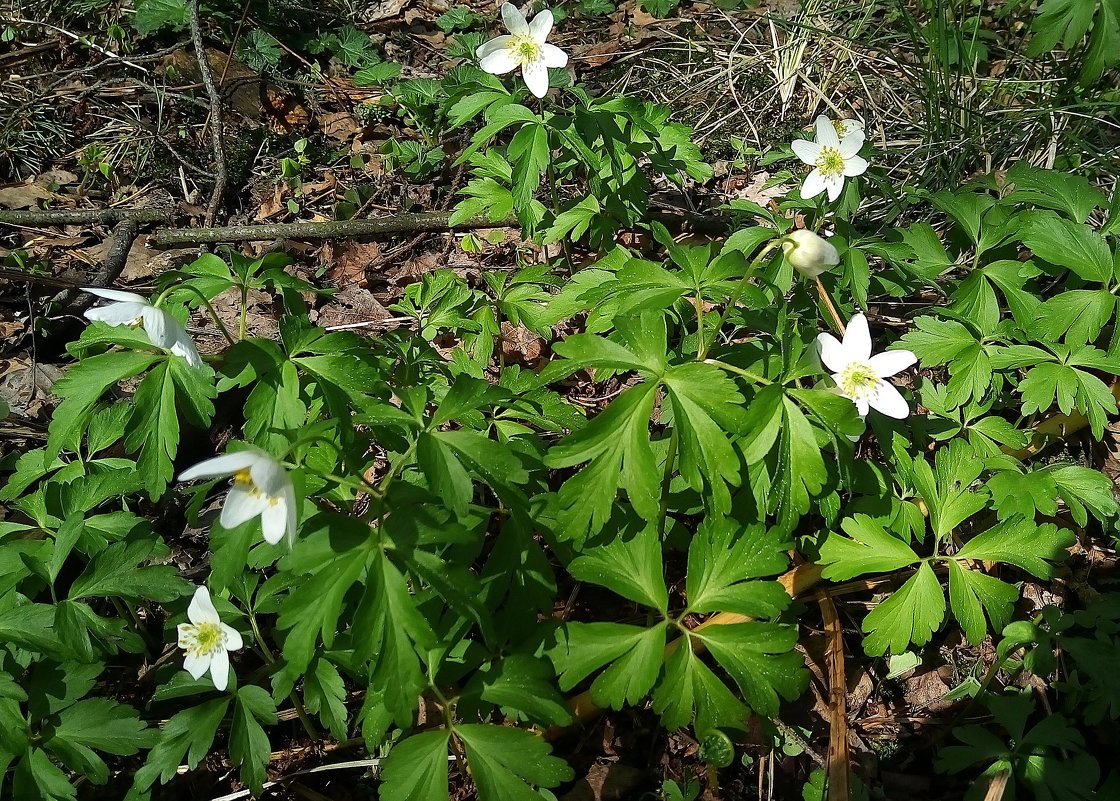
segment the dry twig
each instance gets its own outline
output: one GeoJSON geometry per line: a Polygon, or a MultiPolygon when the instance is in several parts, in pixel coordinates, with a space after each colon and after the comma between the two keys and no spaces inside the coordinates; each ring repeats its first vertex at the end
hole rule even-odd
{"type": "Polygon", "coordinates": [[[223,142],[223,119],[220,94],[215,84],[202,38],[199,4],[199,0],[191,0],[188,4],[188,15],[192,42],[198,62],[200,75],[210,101],[210,128],[215,174],[215,181],[205,219],[207,227],[212,225],[223,196],[228,178],[228,174],[223,142]]]}

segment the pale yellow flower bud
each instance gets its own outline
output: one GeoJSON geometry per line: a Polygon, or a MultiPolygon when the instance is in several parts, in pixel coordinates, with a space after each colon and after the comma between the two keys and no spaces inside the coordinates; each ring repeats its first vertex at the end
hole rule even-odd
{"type": "Polygon", "coordinates": [[[839,263],[839,253],[833,245],[812,231],[804,229],[798,229],[787,234],[782,243],[783,252],[787,261],[804,277],[812,279],[839,263]]]}

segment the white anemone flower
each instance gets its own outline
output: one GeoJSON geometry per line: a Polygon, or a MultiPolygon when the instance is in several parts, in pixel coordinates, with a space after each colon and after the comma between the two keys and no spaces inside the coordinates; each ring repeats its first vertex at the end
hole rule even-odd
{"type": "Polygon", "coordinates": [[[862,418],[872,408],[894,419],[904,419],[911,413],[907,402],[893,385],[885,380],[905,370],[917,362],[916,355],[907,350],[886,351],[872,356],[872,344],[866,317],[862,313],[854,315],[846,328],[842,343],[828,333],[819,334],[817,340],[821,360],[832,376],[841,394],[854,402],[862,418]]]}
{"type": "Polygon", "coordinates": [[[229,625],[222,623],[205,586],[199,586],[188,607],[188,618],[190,622],[178,625],[178,646],[185,651],[184,667],[194,679],[199,679],[209,670],[215,688],[222,692],[227,688],[230,667],[228,653],[243,648],[242,635],[229,625]]]}
{"type": "Polygon", "coordinates": [[[835,202],[841,193],[845,178],[861,175],[868,169],[868,162],[857,154],[864,144],[864,133],[862,125],[852,120],[839,121],[844,132],[842,138],[838,133],[838,126],[823,114],[816,119],[816,141],[796,140],[790,144],[794,152],[803,162],[814,167],[802,184],[801,197],[809,199],[827,190],[829,202],[835,202]]]}
{"type": "Polygon", "coordinates": [[[260,516],[263,536],[268,543],[275,544],[286,537],[288,544],[292,544],[297,526],[296,499],[292,480],[282,466],[266,453],[257,449],[248,449],[211,458],[188,469],[179,476],[180,482],[201,478],[233,476],[233,484],[222,506],[220,522],[224,528],[231,529],[255,517],[260,516]]]}
{"type": "Polygon", "coordinates": [[[201,367],[203,362],[193,342],[183,325],[171,315],[148,302],[146,298],[138,294],[118,290],[89,287],[83,291],[114,302],[106,306],[92,308],[85,311],[84,315],[87,319],[101,321],[113,326],[142,326],[153,345],[184,358],[191,367],[201,367]]]}
{"type": "Polygon", "coordinates": [[[538,13],[530,23],[514,3],[507,2],[501,6],[502,17],[509,34],[499,36],[479,46],[476,51],[482,70],[495,75],[503,75],[520,67],[524,81],[531,92],[538,98],[543,98],[549,89],[548,68],[564,68],[568,60],[567,54],[559,48],[545,42],[553,26],[553,13],[547,9],[538,13]]]}
{"type": "Polygon", "coordinates": [[[783,238],[782,247],[785,258],[800,274],[809,279],[813,279],[840,262],[838,250],[829,242],[812,231],[805,229],[799,229],[791,232],[783,238]]]}

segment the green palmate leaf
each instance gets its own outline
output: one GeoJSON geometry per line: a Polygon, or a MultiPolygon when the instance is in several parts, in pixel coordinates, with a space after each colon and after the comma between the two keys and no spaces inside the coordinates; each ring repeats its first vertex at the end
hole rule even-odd
{"type": "Polygon", "coordinates": [[[1014,565],[1039,578],[1050,579],[1054,572],[1051,562],[1063,561],[1067,555],[1065,550],[1076,542],[1073,533],[1050,524],[1039,525],[1030,520],[1015,520],[999,524],[968,541],[955,556],[959,559],[970,559],[982,561],[999,561],[1014,565]]]}
{"type": "Polygon", "coordinates": [[[1084,280],[1099,283],[1107,283],[1114,273],[1112,255],[1105,238],[1088,226],[1065,219],[1050,211],[1031,212],[1021,234],[1023,243],[1032,250],[1037,257],[1056,265],[1068,268],[1084,280]]]}
{"type": "Polygon", "coordinates": [[[365,570],[370,551],[369,546],[350,549],[330,560],[315,573],[294,589],[284,603],[277,625],[279,629],[287,631],[284,641],[284,656],[292,673],[302,674],[311,661],[321,632],[325,646],[330,646],[336,633],[339,616],[346,592],[365,570]]]}
{"type": "Polygon", "coordinates": [[[730,508],[730,494],[726,485],[739,486],[741,473],[739,458],[727,436],[746,429],[746,416],[742,408],[744,399],[731,379],[716,366],[700,363],[689,363],[669,368],[662,381],[667,389],[673,415],[674,428],[678,431],[678,468],[682,476],[694,490],[701,491],[706,483],[710,488],[713,510],[725,514],[730,508]]]}
{"type": "Polygon", "coordinates": [[[790,544],[780,530],[754,526],[742,529],[733,520],[708,517],[699,529],[689,547],[686,593],[689,603],[688,609],[693,612],[708,612],[727,611],[754,617],[772,617],[785,609],[791,600],[779,582],[751,580],[781,572],[788,564],[788,551],[790,544]]]}
{"type": "Polygon", "coordinates": [[[925,459],[919,458],[913,461],[913,483],[929,509],[930,523],[938,540],[946,538],[965,520],[985,508],[987,501],[987,491],[973,486],[983,468],[983,464],[973,449],[964,440],[954,439],[948,447],[940,449],[935,456],[935,470],[925,459]]]}
{"type": "Polygon", "coordinates": [[[73,801],[76,797],[76,790],[65,773],[52,762],[46,752],[38,748],[30,748],[15,768],[12,782],[13,798],[30,801],[73,801]]]}
{"type": "Polygon", "coordinates": [[[477,788],[480,801],[536,801],[541,797],[531,786],[550,788],[570,780],[574,772],[564,761],[552,755],[548,743],[542,738],[526,730],[486,724],[469,724],[455,727],[455,735],[463,744],[471,774],[477,788]]]}
{"type": "Polygon", "coordinates": [[[881,656],[888,650],[895,654],[903,652],[912,644],[921,646],[928,642],[944,620],[946,605],[944,594],[936,575],[928,562],[922,562],[917,572],[887,599],[878,604],[863,620],[863,630],[867,635],[864,640],[864,649],[870,656],[881,656]]]}
{"type": "Polygon", "coordinates": [[[150,748],[158,739],[158,732],[139,719],[135,709],[106,698],[90,698],[79,701],[61,712],[57,724],[52,727],[49,736],[44,739],[44,747],[56,754],[68,768],[88,775],[95,783],[102,784],[108,780],[109,772],[105,763],[94,751],[123,756],[133,755],[143,748],[150,748]]]}
{"type": "Polygon", "coordinates": [[[432,483],[432,489],[445,500],[460,518],[466,517],[468,505],[473,495],[473,485],[467,470],[482,478],[508,503],[516,502],[513,486],[528,481],[528,474],[515,454],[509,447],[478,432],[461,429],[448,431],[423,432],[418,439],[417,457],[421,468],[432,483]]]}
{"type": "Polygon", "coordinates": [[[842,521],[841,526],[849,538],[831,532],[821,547],[819,560],[825,567],[822,576],[830,580],[848,580],[867,573],[894,571],[918,562],[920,558],[906,542],[889,533],[877,522],[865,515],[860,514],[842,521]]]}
{"type": "Polygon", "coordinates": [[[1007,173],[1007,179],[1014,187],[1013,191],[1004,197],[1004,202],[1029,204],[1041,208],[1050,208],[1062,212],[1076,223],[1084,223],[1096,208],[1106,206],[1107,202],[1103,194],[1083,176],[1055,170],[1041,170],[1026,162],[1018,162],[1007,173]]]}
{"type": "Polygon", "coordinates": [[[63,400],[54,411],[47,447],[48,454],[57,454],[62,448],[78,451],[78,439],[86,421],[95,404],[106,391],[121,381],[139,374],[147,369],[161,357],[149,353],[128,351],[116,351],[86,358],[74,365],[52,386],[52,392],[63,400]]]}
{"type": "Polygon", "coordinates": [[[684,638],[666,662],[664,674],[653,694],[653,708],[660,715],[665,728],[674,729],[693,723],[696,731],[708,731],[727,728],[743,729],[747,726],[750,714],[746,707],[694,652],[691,638],[684,638]]]}
{"type": "Polygon", "coordinates": [[[355,613],[352,640],[355,658],[359,661],[373,659],[369,682],[374,687],[392,687],[394,691],[386,696],[385,702],[394,720],[401,726],[409,725],[416,709],[419,692],[426,685],[417,651],[423,652],[435,646],[435,636],[428,623],[418,610],[404,576],[384,553],[375,552],[367,575],[365,592],[355,613]]]}
{"type": "Polygon", "coordinates": [[[1073,465],[1060,465],[1047,468],[1056,485],[1058,493],[1065,502],[1075,522],[1082,527],[1088,524],[1089,514],[1101,521],[1109,520],[1120,514],[1120,509],[1114,493],[1114,485],[1107,475],[1097,470],[1073,465]]]}
{"type": "Polygon", "coordinates": [[[1001,631],[1009,621],[1020,592],[1016,587],[980,572],[969,568],[957,560],[949,561],[949,596],[953,613],[970,643],[977,645],[983,640],[987,632],[984,614],[986,610],[994,631],[1001,631]]]}
{"type": "Polygon", "coordinates": [[[609,665],[592,683],[590,693],[597,704],[619,710],[626,704],[635,704],[648,694],[659,674],[666,637],[666,623],[663,621],[649,628],[612,623],[569,624],[564,631],[564,639],[559,654],[553,659],[557,664],[560,688],[566,692],[599,668],[609,665]]]}
{"type": "Polygon", "coordinates": [[[337,668],[321,656],[315,660],[311,670],[304,676],[304,698],[307,710],[318,715],[337,741],[345,740],[347,731],[346,689],[337,668]]]}
{"type": "Polygon", "coordinates": [[[110,545],[90,562],[86,569],[73,583],[68,596],[70,600],[79,600],[92,597],[117,597],[135,601],[150,601],[167,602],[191,593],[193,588],[191,584],[180,577],[176,567],[169,565],[141,566],[152,556],[157,544],[153,539],[145,539],[128,543],[120,542],[110,545]]]}
{"type": "Polygon", "coordinates": [[[175,776],[179,765],[185,762],[192,771],[209,752],[219,726],[224,718],[230,703],[230,698],[219,698],[177,713],[164,725],[158,742],[149,753],[147,761],[137,772],[134,780],[136,787],[146,791],[157,779],[164,784],[175,776]]]}
{"type": "Polygon", "coordinates": [[[505,710],[515,710],[522,713],[537,723],[544,725],[566,725],[573,720],[566,699],[556,690],[554,673],[546,661],[524,654],[512,654],[499,660],[490,670],[479,674],[478,697],[483,701],[497,705],[505,710]]]}
{"type": "Polygon", "coordinates": [[[1087,346],[1066,357],[1067,363],[1046,362],[1030,369],[1018,386],[1023,399],[1023,413],[1027,415],[1048,410],[1056,404],[1063,414],[1069,414],[1075,407],[1088,418],[1094,437],[1101,439],[1108,416],[1116,413],[1117,403],[1107,385],[1096,376],[1078,367],[1083,366],[1111,371],[1115,368],[1099,349],[1087,346]]]}
{"type": "Polygon", "coordinates": [[[411,736],[396,744],[381,766],[381,778],[380,797],[385,801],[446,801],[449,797],[448,766],[448,742],[451,733],[447,730],[434,730],[411,736]]]}
{"type": "Polygon", "coordinates": [[[618,487],[624,488],[635,511],[647,520],[655,520],[659,507],[659,472],[647,429],[658,389],[654,383],[644,383],[626,390],[585,427],[550,449],[545,462],[551,467],[567,467],[584,462],[591,462],[561,487],[560,494],[562,532],[570,538],[582,541],[588,530],[598,532],[610,517],[618,487]]]}
{"type": "Polygon", "coordinates": [[[712,626],[692,632],[688,635],[704,643],[715,659],[736,682],[748,707],[758,714],[769,717],[778,715],[779,697],[791,701],[795,699],[807,688],[809,675],[804,665],[804,659],[795,649],[797,638],[797,627],[761,622],[747,622],[726,625],[712,626]]]}
{"type": "Polygon", "coordinates": [[[288,438],[284,432],[294,431],[302,427],[307,417],[307,407],[301,396],[301,387],[297,367],[293,362],[283,361],[275,371],[260,376],[245,403],[245,421],[244,434],[246,440],[266,450],[279,453],[288,447],[288,438]]]}
{"type": "Polygon", "coordinates": [[[626,598],[667,614],[668,596],[663,577],[663,562],[661,545],[656,525],[647,525],[636,535],[628,539],[618,537],[605,546],[587,549],[569,564],[569,572],[577,579],[605,586],[626,598]]]}
{"type": "Polygon", "coordinates": [[[152,33],[164,27],[170,27],[174,29],[183,29],[187,23],[188,13],[186,0],[142,0],[136,4],[136,12],[132,17],[132,25],[140,35],[144,35],[152,33]]]}
{"type": "Polygon", "coordinates": [[[779,523],[785,530],[790,530],[799,517],[809,511],[811,498],[819,492],[827,480],[827,472],[822,454],[811,425],[796,403],[786,396],[783,401],[781,434],[780,434],[773,492],[769,503],[770,509],[777,513],[779,523]]]}
{"type": "Polygon", "coordinates": [[[542,243],[546,246],[566,238],[577,241],[586,233],[592,221],[601,211],[601,207],[597,198],[593,195],[588,195],[585,199],[574,204],[556,216],[550,228],[545,232],[542,243]]]}
{"type": "Polygon", "coordinates": [[[165,360],[154,368],[140,383],[134,396],[135,407],[125,438],[125,447],[131,454],[139,451],[138,472],[145,477],[145,486],[150,497],[154,500],[162,494],[174,474],[174,459],[178,449],[180,430],[176,406],[175,384],[168,361],[165,360]]]}
{"type": "Polygon", "coordinates": [[[917,318],[915,322],[916,327],[899,340],[899,345],[913,352],[924,366],[948,365],[950,375],[949,392],[955,404],[963,404],[970,399],[981,399],[991,384],[992,364],[986,348],[962,323],[952,320],[942,320],[929,316],[917,318]]]}
{"type": "Polygon", "coordinates": [[[262,725],[273,725],[277,722],[276,707],[271,695],[260,686],[248,685],[240,688],[237,692],[230,735],[229,750],[232,761],[241,766],[241,780],[253,790],[254,794],[259,795],[262,791],[271,751],[269,739],[262,725]]]}
{"type": "Polygon", "coordinates": [[[54,608],[47,604],[30,604],[16,605],[16,593],[10,593],[0,599],[0,645],[8,645],[41,653],[45,655],[60,657],[65,656],[68,649],[58,638],[53,630],[54,608]]]}
{"type": "Polygon", "coordinates": [[[1094,342],[1108,323],[1112,320],[1116,307],[1117,299],[1110,291],[1102,290],[1077,290],[1066,292],[1049,299],[1043,304],[1034,328],[1040,338],[1057,341],[1061,339],[1068,345],[1075,347],[1094,342]]]}

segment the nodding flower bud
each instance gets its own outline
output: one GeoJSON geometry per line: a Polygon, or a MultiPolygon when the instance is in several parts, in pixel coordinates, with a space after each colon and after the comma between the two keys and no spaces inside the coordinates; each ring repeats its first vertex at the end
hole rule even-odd
{"type": "Polygon", "coordinates": [[[839,253],[833,245],[812,231],[804,229],[798,229],[787,234],[782,243],[783,252],[787,261],[804,277],[812,279],[839,263],[839,253]]]}

